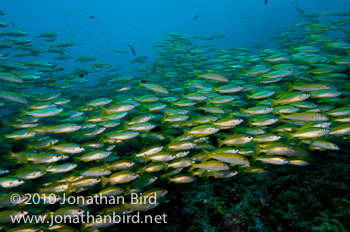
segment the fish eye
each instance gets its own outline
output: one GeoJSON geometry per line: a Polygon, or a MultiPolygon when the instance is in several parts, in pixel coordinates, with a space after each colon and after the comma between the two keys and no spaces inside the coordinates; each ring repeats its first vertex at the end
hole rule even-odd
{"type": "Polygon", "coordinates": [[[139,175],[136,173],[131,174],[134,176],[139,175]]]}
{"type": "Polygon", "coordinates": [[[80,213],[85,212],[81,209],[78,209],[77,212],[80,213]]]}
{"type": "Polygon", "coordinates": [[[20,214],[24,214],[26,212],[24,211],[20,211],[20,214]]]}
{"type": "Polygon", "coordinates": [[[248,136],[249,140],[250,139],[254,138],[252,136],[248,136]]]}

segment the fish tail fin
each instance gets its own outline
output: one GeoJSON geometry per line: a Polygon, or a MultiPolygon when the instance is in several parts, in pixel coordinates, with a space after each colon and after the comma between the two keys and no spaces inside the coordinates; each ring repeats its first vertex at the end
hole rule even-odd
{"type": "Polygon", "coordinates": [[[27,112],[26,111],[22,109],[20,112],[20,113],[22,117],[26,116],[27,112]]]}
{"type": "Polygon", "coordinates": [[[110,169],[110,165],[108,163],[104,162],[103,166],[104,170],[106,170],[110,169]]]}
{"type": "MultiPolygon", "coordinates": [[[[209,171],[205,170],[201,176],[202,177],[209,178],[214,172],[213,171],[209,171]]],[[[215,176],[214,178],[216,178],[215,176]]]]}
{"type": "Polygon", "coordinates": [[[72,191],[71,190],[71,185],[73,185],[69,182],[68,181],[67,186],[68,186],[66,190],[64,192],[68,197],[70,195],[72,191]]]}
{"type": "Polygon", "coordinates": [[[168,176],[163,177],[166,178],[167,184],[171,183],[171,178],[168,176]]]}
{"type": "Polygon", "coordinates": [[[254,122],[252,118],[249,118],[248,121],[249,126],[252,127],[254,122]]]}
{"type": "Polygon", "coordinates": [[[143,158],[144,158],[144,163],[146,163],[149,159],[150,155],[146,155],[146,153],[143,158]]]}
{"type": "Polygon", "coordinates": [[[180,122],[179,124],[180,128],[182,128],[186,125],[185,124],[184,122],[180,122]]]}
{"type": "Polygon", "coordinates": [[[28,156],[24,154],[17,154],[11,151],[9,151],[8,155],[6,157],[7,160],[13,160],[15,159],[19,161],[19,163],[27,163],[28,159],[28,156]]]}
{"type": "Polygon", "coordinates": [[[295,87],[291,82],[288,82],[288,86],[289,88],[288,92],[293,91],[295,87]]]}
{"type": "Polygon", "coordinates": [[[137,87],[135,88],[137,89],[143,85],[144,84],[140,81],[137,87]]]}
{"type": "Polygon", "coordinates": [[[164,175],[160,175],[159,178],[161,180],[163,180],[165,178],[166,179],[167,178],[166,174],[162,174],[164,175]]]}
{"type": "Polygon", "coordinates": [[[29,144],[25,144],[25,151],[28,151],[32,149],[33,147],[33,146],[29,144]]]}
{"type": "Polygon", "coordinates": [[[329,117],[329,121],[333,124],[337,122],[336,121],[335,122],[336,118],[329,117]]]}
{"type": "MultiPolygon", "coordinates": [[[[98,143],[102,143],[102,144],[106,143],[108,139],[104,139],[102,136],[98,141],[98,143]]],[[[108,136],[108,135],[107,134],[107,136],[108,136]]]]}
{"type": "Polygon", "coordinates": [[[223,145],[224,145],[224,140],[217,139],[218,144],[219,148],[223,145]]]}
{"type": "Polygon", "coordinates": [[[316,140],[314,139],[310,140],[302,140],[300,141],[295,145],[299,146],[301,146],[299,145],[306,143],[304,144],[309,144],[309,146],[312,142],[312,141],[316,140]]]}
{"type": "Polygon", "coordinates": [[[188,171],[189,172],[190,172],[196,168],[197,166],[197,164],[192,164],[192,165],[188,171]]]}
{"type": "Polygon", "coordinates": [[[164,170],[167,170],[169,168],[169,164],[168,163],[164,163],[164,170]]]}
{"type": "Polygon", "coordinates": [[[54,146],[54,144],[50,144],[48,148],[48,150],[52,150],[54,146]]]}
{"type": "Polygon", "coordinates": [[[279,117],[279,121],[282,121],[286,116],[279,112],[278,113],[279,117]]]}
{"type": "Polygon", "coordinates": [[[251,99],[251,96],[247,94],[246,93],[247,100],[251,99]]]}
{"type": "MultiPolygon", "coordinates": [[[[169,113],[168,112],[170,111],[165,111],[167,110],[163,111],[164,115],[164,117],[167,117],[169,113]]],[[[172,107],[173,106],[173,102],[171,102],[172,107]]]]}
{"type": "Polygon", "coordinates": [[[301,130],[311,127],[312,123],[310,120],[309,122],[308,122],[303,126],[297,129],[300,130],[301,130]]]}
{"type": "Polygon", "coordinates": [[[108,178],[103,176],[101,178],[101,183],[103,189],[108,183],[108,178]]]}
{"type": "Polygon", "coordinates": [[[190,131],[188,130],[184,130],[184,135],[185,137],[189,136],[190,132],[189,134],[190,131]]]}
{"type": "Polygon", "coordinates": [[[46,174],[47,170],[47,167],[43,165],[40,167],[40,171],[43,172],[45,172],[46,174]]]}
{"type": "Polygon", "coordinates": [[[271,105],[272,107],[276,105],[277,103],[278,105],[277,100],[272,100],[271,98],[271,105]]]}
{"type": "Polygon", "coordinates": [[[102,107],[101,108],[101,116],[106,116],[104,115],[108,114],[108,110],[106,108],[102,107]]]}
{"type": "Polygon", "coordinates": [[[160,118],[161,124],[162,125],[166,124],[165,123],[165,118],[162,117],[160,118]]]}
{"type": "Polygon", "coordinates": [[[239,109],[241,114],[247,113],[246,112],[246,110],[240,107],[239,109]]]}
{"type": "Polygon", "coordinates": [[[262,154],[261,153],[262,151],[261,150],[258,144],[257,143],[254,147],[256,155],[262,154]]]}
{"type": "Polygon", "coordinates": [[[289,141],[293,139],[294,138],[292,133],[287,133],[289,132],[285,133],[285,134],[287,137],[287,141],[289,141]]]}
{"type": "Polygon", "coordinates": [[[7,158],[12,159],[14,159],[16,157],[16,153],[15,153],[10,150],[7,155],[7,158]]]}
{"type": "Polygon", "coordinates": [[[332,62],[336,61],[337,57],[336,56],[338,55],[336,55],[333,57],[328,58],[328,62],[332,62]]]}
{"type": "Polygon", "coordinates": [[[124,121],[124,130],[128,130],[129,126],[127,121],[124,121]]]}
{"type": "Polygon", "coordinates": [[[202,161],[202,162],[212,158],[212,154],[208,151],[204,149],[203,148],[203,152],[207,155],[206,156],[202,161]]]}

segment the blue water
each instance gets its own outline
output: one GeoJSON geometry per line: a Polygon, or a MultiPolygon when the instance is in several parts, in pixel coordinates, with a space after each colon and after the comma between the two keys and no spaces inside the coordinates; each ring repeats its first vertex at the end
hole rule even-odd
{"type": "MultiPolygon", "coordinates": [[[[159,58],[159,65],[166,62],[151,49],[157,42],[167,37],[165,33],[176,33],[189,37],[200,35],[207,37],[224,34],[226,38],[218,38],[209,41],[203,40],[195,40],[196,45],[215,43],[215,47],[226,49],[234,47],[248,48],[254,45],[262,45],[258,48],[252,49],[252,54],[266,48],[275,48],[280,44],[272,38],[279,36],[281,31],[292,28],[295,23],[308,22],[300,17],[297,9],[301,9],[307,14],[319,15],[326,12],[349,11],[350,5],[350,0],[268,0],[267,5],[264,0],[120,0],[102,0],[98,1],[86,0],[8,0],[1,3],[0,8],[5,14],[0,16],[0,21],[8,22],[9,26],[5,28],[0,28],[0,32],[10,30],[24,30],[30,34],[27,38],[33,39],[33,46],[44,49],[64,41],[71,40],[75,41],[77,45],[67,48],[67,53],[74,57],[68,60],[53,60],[57,53],[40,53],[38,57],[29,56],[23,58],[13,57],[16,47],[11,48],[11,55],[6,62],[44,60],[66,66],[65,70],[53,74],[54,79],[61,74],[71,74],[77,67],[90,66],[97,62],[108,62],[112,67],[121,66],[120,74],[139,74],[132,68],[143,67],[149,67],[154,60],[159,58]],[[40,38],[34,37],[48,31],[58,32],[58,39],[53,42],[47,42],[40,38]],[[129,45],[133,46],[138,56],[148,56],[147,64],[131,64],[135,57],[130,50],[129,45]],[[90,62],[82,63],[75,61],[78,57],[97,55],[98,59],[90,62]],[[114,50],[128,50],[128,54],[112,52],[114,50]]],[[[280,227],[278,219],[284,209],[300,208],[305,221],[313,217],[312,213],[326,209],[330,211],[330,220],[333,212],[345,211],[341,204],[339,208],[333,209],[327,203],[329,199],[336,205],[338,201],[344,204],[349,204],[343,199],[348,198],[346,180],[349,170],[340,171],[343,160],[339,158],[337,165],[329,165],[330,173],[325,172],[329,161],[334,162],[332,154],[325,162],[322,153],[318,159],[323,161],[320,171],[314,170],[318,163],[314,160],[310,162],[309,169],[300,175],[298,169],[284,169],[284,172],[272,168],[272,175],[265,179],[245,179],[241,182],[228,180],[220,183],[222,191],[206,189],[206,185],[200,189],[198,184],[191,185],[187,192],[176,186],[165,185],[170,191],[181,192],[184,196],[179,197],[169,196],[171,204],[162,206],[158,212],[165,211],[174,215],[195,215],[196,211],[186,212],[180,208],[190,209],[193,205],[204,212],[200,219],[205,222],[207,215],[214,215],[205,211],[212,204],[214,208],[221,204],[225,205],[225,212],[231,212],[233,216],[236,209],[242,211],[240,207],[243,200],[247,202],[247,209],[242,214],[257,216],[248,208],[254,206],[254,199],[258,197],[256,211],[264,215],[259,217],[263,222],[265,227],[269,228],[268,223],[273,223],[272,228],[280,227]],[[315,183],[324,180],[328,181],[325,188],[335,186],[345,193],[330,192],[329,196],[324,194],[325,190],[318,192],[315,183]],[[197,199],[186,198],[192,187],[196,187],[194,194],[201,193],[206,193],[197,199]],[[299,184],[293,178],[291,184],[284,177],[288,171],[291,179],[294,174],[302,179],[299,184]],[[316,206],[308,214],[309,207],[314,205],[313,199],[322,199],[322,207],[316,206]],[[245,187],[240,190],[227,188],[235,184],[245,187]],[[271,200],[271,207],[264,201],[264,197],[271,200]],[[302,188],[308,195],[299,190],[297,186],[303,186],[302,188]],[[203,199],[210,199],[205,206],[203,199]],[[243,193],[238,201],[239,191],[243,193]],[[272,220],[266,215],[273,215],[272,220]],[[278,206],[285,207],[279,210],[278,206]],[[298,195],[292,195],[299,191],[298,195]],[[292,203],[288,201],[290,196],[292,203]]],[[[69,95],[70,89],[65,93],[62,89],[62,97],[68,97],[73,103],[69,105],[80,107],[88,96],[82,91],[81,99],[75,99],[77,95],[69,95]]],[[[122,150],[120,158],[126,158],[138,148],[126,145],[118,147],[122,150]]],[[[92,92],[89,101],[101,97],[112,98],[114,93],[117,100],[119,95],[114,92],[106,92],[106,96],[101,96],[100,92],[94,93],[92,88],[87,89],[92,92]]],[[[94,73],[89,73],[86,78],[90,80],[89,84],[96,85],[94,79],[106,76],[104,70],[94,73]]],[[[47,91],[34,85],[25,92],[47,91]]],[[[87,117],[92,117],[100,113],[99,109],[92,113],[86,113],[87,117]]],[[[215,220],[226,222],[228,218],[226,214],[215,220]]],[[[175,78],[170,78],[160,84],[171,84],[175,78]]],[[[37,187],[43,187],[44,180],[30,191],[37,191],[37,187]]],[[[134,92],[122,92],[120,96],[130,95],[134,92]]],[[[345,57],[345,50],[340,50],[338,54],[345,57]]],[[[80,171],[86,168],[85,164],[79,164],[80,171]]],[[[76,85],[75,88],[85,90],[85,86],[76,85]]],[[[14,143],[13,147],[18,150],[23,148],[14,143]]],[[[246,99],[244,94],[238,94],[239,99],[246,99]]],[[[106,90],[114,90],[113,82],[106,90]]],[[[170,135],[172,131],[165,133],[162,127],[159,132],[170,135]]],[[[344,85],[345,99],[349,93],[344,85]]],[[[343,101],[338,102],[335,107],[343,106],[343,101]]],[[[337,38],[346,35],[339,31],[333,32],[328,33],[342,33],[337,38]]],[[[8,109],[4,107],[1,112],[9,113],[8,109]]],[[[123,231],[131,231],[128,224],[123,231]]],[[[139,113],[130,113],[130,119],[139,113]]],[[[214,59],[217,54],[212,53],[210,59],[214,59]]],[[[348,222],[345,217],[339,221],[348,222]]],[[[105,85],[109,82],[97,82],[105,85]]],[[[174,218],[171,224],[177,224],[174,218]]],[[[181,223],[191,219],[182,219],[181,223]]],[[[16,172],[11,168],[11,175],[16,172]]],[[[92,206],[92,211],[100,212],[96,210],[92,206]]],[[[288,228],[287,224],[280,228],[288,228]]],[[[33,187],[26,183],[27,188],[33,187]]],[[[65,82],[62,81],[58,78],[58,83],[65,82]]],[[[309,70],[314,69],[311,64],[309,70]]],[[[302,214],[295,214],[296,218],[302,214]]],[[[255,63],[251,62],[248,68],[255,63]]],[[[140,146],[149,146],[141,143],[140,146]]],[[[327,51],[325,55],[332,54],[327,51]]],[[[234,73],[229,77],[233,79],[234,73]]],[[[116,83],[116,88],[121,87],[116,83]]],[[[286,91],[285,86],[281,90],[286,91]]],[[[145,94],[151,93],[145,90],[145,94]]],[[[56,178],[53,174],[51,179],[56,178]]],[[[325,16],[320,19],[325,20],[325,16]]],[[[309,223],[307,228],[311,228],[309,223]]]]}
{"type": "MultiPolygon", "coordinates": [[[[211,41],[203,41],[203,43],[214,42],[221,48],[228,48],[234,46],[246,47],[253,44],[262,44],[267,47],[274,47],[274,41],[270,39],[278,34],[279,30],[289,28],[292,24],[300,21],[295,5],[302,9],[307,13],[317,14],[329,11],[341,11],[349,9],[349,0],[271,0],[265,5],[264,0],[156,0],[148,1],[128,0],[80,1],[59,0],[52,1],[40,0],[27,1],[21,0],[2,1],[1,9],[6,14],[0,18],[9,23],[8,29],[19,29],[27,31],[30,37],[38,35],[46,31],[56,31],[59,35],[55,43],[71,39],[77,42],[76,46],[68,48],[68,53],[72,55],[74,59],[82,55],[96,55],[100,57],[96,62],[108,62],[115,66],[122,66],[121,74],[136,73],[131,68],[130,60],[134,59],[133,53],[125,54],[120,54],[110,51],[118,49],[129,49],[127,44],[132,44],[136,51],[138,56],[149,56],[149,62],[155,59],[157,55],[152,52],[152,46],[158,41],[165,37],[164,33],[179,33],[189,37],[198,34],[205,36],[225,34],[228,38],[211,41]],[[96,19],[89,19],[92,14],[96,19]]],[[[74,70],[78,63],[69,60],[56,62],[66,66],[66,71],[74,70]]],[[[51,60],[56,54],[46,54],[40,54],[40,59],[46,59],[51,60]]],[[[49,44],[39,39],[34,41],[34,45],[49,44]]]]}

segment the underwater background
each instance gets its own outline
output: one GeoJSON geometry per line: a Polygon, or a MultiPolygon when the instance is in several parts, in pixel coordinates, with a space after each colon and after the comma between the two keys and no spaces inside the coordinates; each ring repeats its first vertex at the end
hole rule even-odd
{"type": "Polygon", "coordinates": [[[350,168],[349,147],[350,125],[350,37],[350,2],[346,0],[250,0],[244,1],[232,0],[114,1],[110,0],[98,1],[28,1],[3,1],[0,9],[0,231],[288,231],[348,231],[350,227],[350,168]],[[150,216],[154,221],[147,223],[110,221],[111,216],[127,218],[150,216]],[[62,202],[68,197],[85,199],[77,203],[62,202]],[[84,221],[87,215],[94,215],[96,220],[84,221]],[[132,203],[135,193],[140,201],[132,203]],[[100,203],[102,196],[111,201],[100,203]],[[58,220],[51,223],[52,216],[58,220]]]}

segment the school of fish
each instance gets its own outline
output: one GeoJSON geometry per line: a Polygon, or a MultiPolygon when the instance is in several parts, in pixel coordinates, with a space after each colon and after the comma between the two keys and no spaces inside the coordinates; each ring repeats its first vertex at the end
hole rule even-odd
{"type": "MultiPolygon", "coordinates": [[[[341,150],[332,138],[348,139],[350,135],[350,65],[349,12],[327,12],[321,15],[299,14],[304,21],[280,32],[274,39],[277,46],[273,49],[233,47],[229,49],[217,48],[215,43],[205,43],[227,37],[223,35],[207,37],[196,35],[190,38],[176,33],[168,33],[165,38],[154,45],[153,52],[157,54],[157,61],[149,62],[146,56],[137,57],[131,63],[145,63],[145,68],[135,68],[139,75],[119,75],[119,65],[103,62],[91,63],[100,58],[96,55],[73,57],[68,48],[77,44],[73,40],[57,42],[59,34],[55,32],[45,32],[33,38],[24,30],[7,30],[8,24],[0,20],[0,85],[1,139],[2,149],[0,169],[0,224],[2,229],[8,231],[79,231],[80,226],[86,231],[99,231],[112,225],[104,221],[74,226],[62,224],[11,224],[10,215],[24,217],[28,215],[52,213],[62,215],[75,216],[88,212],[98,215],[117,213],[132,214],[136,211],[147,211],[165,202],[167,184],[184,184],[193,182],[197,178],[229,178],[246,173],[262,173],[272,165],[307,165],[310,151],[341,150]],[[156,195],[157,204],[146,201],[135,205],[128,203],[105,206],[99,210],[88,205],[59,205],[62,196],[123,196],[127,199],[133,192],[147,196],[156,195]],[[59,63],[64,60],[70,60],[77,63],[76,71],[65,73],[65,67],[59,63]],[[38,205],[28,205],[23,203],[31,197],[27,194],[43,194],[38,205]],[[39,60],[42,53],[55,53],[53,60],[39,60]],[[33,40],[41,40],[46,46],[33,46],[33,40]],[[20,198],[15,204],[11,200],[11,196],[16,193],[20,198]],[[53,198],[45,201],[45,195],[53,198]],[[90,77],[99,77],[90,82],[90,77]]],[[[112,50],[122,55],[129,50],[112,50]]]]}

